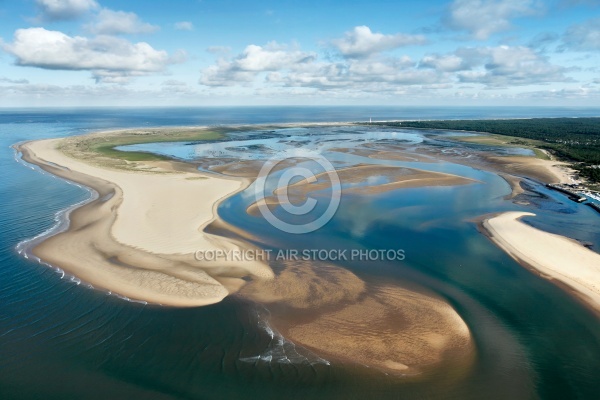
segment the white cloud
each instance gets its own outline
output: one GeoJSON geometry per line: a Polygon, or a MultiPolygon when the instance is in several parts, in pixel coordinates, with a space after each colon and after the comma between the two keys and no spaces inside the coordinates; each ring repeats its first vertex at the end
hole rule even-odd
{"type": "Polygon", "coordinates": [[[499,46],[495,47],[476,47],[460,48],[453,52],[445,55],[434,54],[423,57],[419,64],[419,68],[428,68],[443,72],[454,73],[455,79],[462,83],[477,83],[496,88],[571,81],[571,79],[565,76],[566,68],[552,64],[547,58],[528,47],[520,46],[499,46]]]}
{"type": "Polygon", "coordinates": [[[414,68],[414,63],[403,59],[390,58],[374,62],[370,62],[363,60],[354,60],[342,63],[316,63],[309,68],[302,70],[292,71],[284,75],[268,77],[268,81],[276,82],[289,87],[307,87],[322,90],[340,89],[348,91],[375,92],[381,93],[395,91],[407,86],[439,84],[446,81],[445,77],[432,70],[421,70],[414,68]]]}
{"type": "Polygon", "coordinates": [[[331,40],[331,42],[344,56],[358,58],[367,57],[374,54],[404,46],[415,45],[421,45],[426,43],[426,38],[421,35],[411,35],[399,33],[392,35],[387,35],[380,33],[373,33],[368,26],[357,26],[351,31],[345,33],[343,38],[331,40]]]}
{"type": "Polygon", "coordinates": [[[596,51],[600,50],[600,18],[593,18],[582,23],[574,25],[567,29],[562,39],[562,43],[560,47],[561,50],[586,51],[596,51]]]}
{"type": "Polygon", "coordinates": [[[87,12],[98,7],[98,3],[93,0],[36,0],[36,4],[40,12],[39,18],[45,20],[53,21],[60,20],[66,20],[78,18],[87,12]]]}
{"type": "Polygon", "coordinates": [[[416,63],[408,57],[371,58],[349,58],[339,62],[319,61],[315,54],[304,52],[296,48],[291,49],[275,44],[271,44],[264,47],[253,45],[247,47],[243,53],[231,60],[219,59],[217,63],[203,70],[200,79],[200,83],[207,86],[252,86],[261,76],[263,84],[272,87],[303,88],[322,90],[379,92],[397,90],[404,85],[430,85],[447,82],[447,78],[437,71],[419,69],[415,68],[416,63]]]}
{"type": "Polygon", "coordinates": [[[467,71],[457,72],[458,80],[465,83],[480,83],[490,87],[506,87],[571,81],[573,80],[565,76],[567,69],[550,63],[547,58],[537,53],[530,48],[521,46],[499,46],[495,47],[471,48],[463,48],[456,51],[456,55],[462,58],[464,62],[473,68],[467,71]]]}
{"type": "Polygon", "coordinates": [[[230,86],[242,83],[247,83],[252,82],[259,73],[290,68],[297,68],[303,64],[310,63],[316,57],[313,53],[309,53],[294,49],[289,49],[274,42],[264,46],[250,45],[246,47],[242,54],[230,61],[220,59],[217,64],[204,69],[199,83],[209,86],[230,86]]]}
{"type": "Polygon", "coordinates": [[[50,31],[43,28],[18,29],[14,35],[14,42],[3,45],[4,50],[16,57],[16,65],[29,66],[47,69],[70,70],[90,70],[98,81],[111,82],[122,82],[130,77],[144,75],[163,71],[173,61],[165,51],[155,49],[145,42],[133,43],[123,39],[106,36],[100,36],[92,38],[77,36],[72,37],[58,31],[50,31]]]}
{"type": "Polygon", "coordinates": [[[175,30],[190,31],[194,30],[194,26],[192,22],[186,21],[180,21],[182,22],[176,22],[174,25],[175,30]]]}
{"type": "Polygon", "coordinates": [[[108,9],[101,9],[93,22],[87,25],[87,29],[94,34],[103,34],[110,35],[127,34],[150,33],[159,29],[159,27],[142,21],[134,12],[115,11],[108,9]]]}
{"type": "Polygon", "coordinates": [[[468,32],[471,37],[478,40],[484,40],[496,33],[508,30],[512,27],[511,19],[534,15],[540,13],[542,5],[538,0],[454,0],[449,9],[444,21],[446,25],[452,29],[468,32]]]}

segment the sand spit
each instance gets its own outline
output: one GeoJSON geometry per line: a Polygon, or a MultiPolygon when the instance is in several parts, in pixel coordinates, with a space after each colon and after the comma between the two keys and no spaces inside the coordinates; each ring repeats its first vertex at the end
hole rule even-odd
{"type": "Polygon", "coordinates": [[[223,179],[194,172],[178,171],[172,168],[174,164],[166,162],[146,163],[147,172],[139,169],[131,171],[106,168],[69,157],[57,148],[62,139],[53,139],[26,143],[19,146],[25,160],[38,165],[49,172],[92,188],[99,193],[99,198],[73,211],[70,216],[71,224],[67,231],[51,237],[34,248],[33,253],[43,260],[66,271],[91,284],[133,299],[175,306],[199,306],[217,302],[242,285],[246,276],[268,280],[273,274],[268,266],[258,262],[234,262],[230,261],[202,263],[195,259],[195,252],[205,250],[226,250],[239,249],[247,245],[218,236],[208,234],[202,231],[216,216],[216,206],[222,199],[245,187],[243,180],[223,179]]]}
{"type": "Polygon", "coordinates": [[[570,288],[574,294],[597,311],[600,311],[600,255],[586,248],[574,240],[558,235],[538,230],[518,220],[524,216],[535,216],[535,214],[523,212],[507,212],[483,221],[482,226],[490,236],[491,240],[520,263],[538,273],[543,277],[550,280],[554,280],[570,288]]]}
{"type": "Polygon", "coordinates": [[[468,327],[452,307],[440,299],[390,284],[367,283],[351,272],[336,266],[312,262],[297,262],[287,265],[277,274],[274,280],[250,283],[241,290],[240,295],[268,305],[271,313],[270,324],[276,328],[288,339],[307,348],[327,359],[366,365],[391,373],[407,375],[418,375],[445,361],[456,365],[468,365],[472,359],[474,348],[468,327]]]}

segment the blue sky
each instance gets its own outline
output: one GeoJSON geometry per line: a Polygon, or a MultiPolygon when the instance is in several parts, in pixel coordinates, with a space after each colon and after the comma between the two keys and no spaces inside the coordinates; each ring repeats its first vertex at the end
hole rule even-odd
{"type": "Polygon", "coordinates": [[[195,105],[529,105],[600,106],[600,0],[459,0],[437,1],[288,1],[188,0],[166,1],[52,0],[0,0],[0,106],[195,105]]]}

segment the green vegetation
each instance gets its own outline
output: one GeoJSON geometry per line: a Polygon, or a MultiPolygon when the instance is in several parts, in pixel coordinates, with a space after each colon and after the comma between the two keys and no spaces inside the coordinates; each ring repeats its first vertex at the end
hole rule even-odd
{"type": "Polygon", "coordinates": [[[120,159],[133,162],[138,161],[153,161],[164,160],[168,159],[167,157],[150,153],[142,152],[126,152],[114,149],[116,146],[112,144],[106,145],[98,145],[93,147],[94,151],[106,157],[120,159]]]}
{"type": "MultiPolygon", "coordinates": [[[[582,176],[595,183],[600,183],[600,169],[595,167],[600,165],[600,118],[536,118],[532,119],[502,120],[454,120],[432,121],[412,121],[385,123],[379,123],[383,125],[425,129],[462,130],[466,131],[483,132],[512,137],[517,137],[524,141],[523,145],[534,146],[548,151],[560,159],[576,163],[574,166],[582,176]]],[[[522,144],[518,141],[513,141],[509,144],[522,144]]]]}
{"type": "Polygon", "coordinates": [[[223,129],[214,129],[166,128],[164,129],[144,129],[109,132],[104,132],[67,138],[61,143],[61,150],[72,157],[86,160],[103,166],[124,169],[131,169],[136,167],[136,162],[169,160],[169,157],[143,152],[130,152],[120,151],[115,148],[121,146],[147,143],[216,140],[222,138],[224,133],[223,129]]]}

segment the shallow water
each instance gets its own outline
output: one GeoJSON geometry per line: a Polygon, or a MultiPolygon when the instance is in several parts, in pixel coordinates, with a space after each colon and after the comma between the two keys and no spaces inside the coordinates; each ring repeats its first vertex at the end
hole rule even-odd
{"type": "MultiPolygon", "coordinates": [[[[144,125],[152,126],[215,123],[249,123],[355,119],[356,109],[292,109],[288,111],[264,109],[154,110],[25,111],[0,113],[1,165],[4,171],[0,189],[0,348],[0,395],[4,398],[42,397],[47,398],[81,397],[208,398],[394,398],[596,398],[600,390],[596,375],[600,368],[600,323],[591,313],[554,285],[529,273],[487,240],[468,219],[489,212],[508,210],[534,211],[539,217],[526,219],[539,228],[575,237],[600,247],[600,233],[597,228],[598,214],[588,207],[578,205],[532,181],[532,206],[520,206],[503,199],[510,189],[502,179],[493,174],[450,163],[391,163],[469,176],[486,183],[449,188],[416,188],[370,196],[344,196],[339,211],[327,226],[308,235],[285,235],[244,211],[254,197],[242,192],[223,203],[218,211],[224,219],[268,241],[270,248],[334,248],[353,246],[369,248],[404,248],[407,260],[395,262],[341,263],[364,280],[415,284],[433,290],[452,304],[471,329],[477,345],[476,366],[458,381],[446,378],[448,370],[422,381],[405,380],[346,364],[324,362],[317,356],[280,339],[265,323],[264,309],[232,297],[217,305],[192,309],[174,309],[128,302],[101,292],[87,289],[50,269],[18,256],[15,245],[54,226],[54,213],[88,197],[87,191],[16,164],[10,145],[21,140],[76,134],[89,130],[144,125]]],[[[528,110],[428,110],[378,110],[383,119],[417,112],[432,117],[528,116],[528,110]]],[[[329,155],[341,162],[356,162],[356,156],[339,153],[329,155]]],[[[588,116],[597,110],[562,110],[565,114],[577,112],[588,116]]]]}

